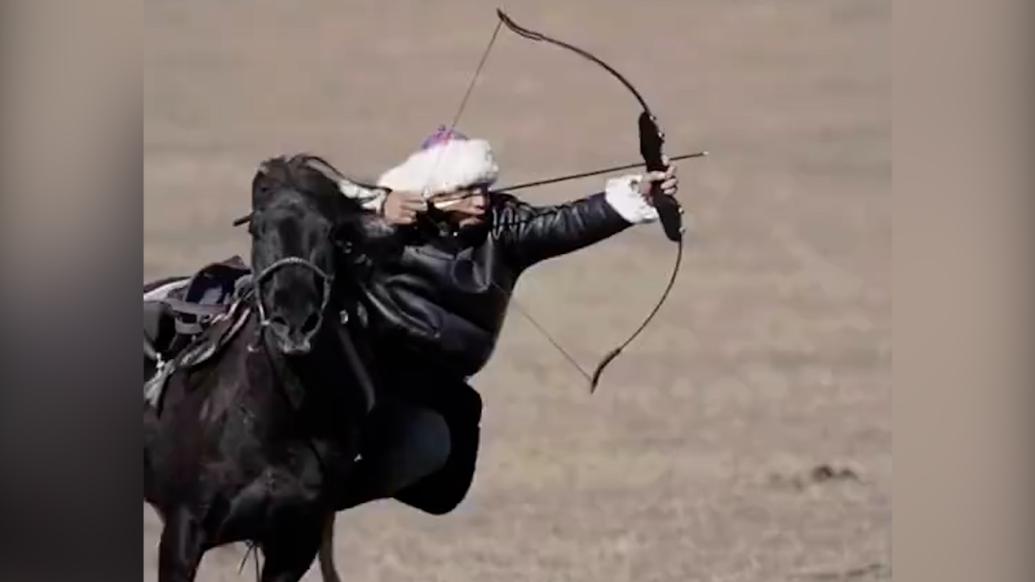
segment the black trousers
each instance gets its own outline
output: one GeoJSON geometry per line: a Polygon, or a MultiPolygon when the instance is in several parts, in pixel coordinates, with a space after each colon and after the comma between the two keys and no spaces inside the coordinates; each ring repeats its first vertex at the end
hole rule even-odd
{"type": "Polygon", "coordinates": [[[473,481],[480,439],[481,397],[465,381],[432,376],[411,369],[404,373],[394,372],[387,378],[386,394],[368,417],[355,473],[341,507],[346,508],[377,499],[392,498],[431,514],[442,515],[454,509],[465,497],[473,481]]]}

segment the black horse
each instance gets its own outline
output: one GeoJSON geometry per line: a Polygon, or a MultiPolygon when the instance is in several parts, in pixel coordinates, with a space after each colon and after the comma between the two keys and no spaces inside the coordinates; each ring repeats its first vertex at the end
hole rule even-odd
{"type": "Polygon", "coordinates": [[[360,422],[373,404],[374,394],[357,361],[361,330],[347,318],[354,303],[358,249],[390,237],[391,229],[339,192],[337,171],[318,158],[305,155],[267,160],[260,168],[252,182],[252,284],[216,329],[226,338],[218,352],[170,372],[158,406],[145,404],[145,500],[155,508],[164,522],[159,551],[159,581],[192,581],[203,554],[215,546],[240,541],[254,542],[265,556],[261,579],[265,582],[294,582],[304,574],[317,554],[322,530],[338,504],[357,454],[360,422]]]}

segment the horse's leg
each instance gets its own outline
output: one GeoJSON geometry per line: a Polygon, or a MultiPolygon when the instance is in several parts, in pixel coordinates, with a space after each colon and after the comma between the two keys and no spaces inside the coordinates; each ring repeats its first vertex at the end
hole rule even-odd
{"type": "Polygon", "coordinates": [[[179,511],[168,516],[162,531],[159,548],[159,565],[158,578],[159,582],[193,582],[203,551],[203,532],[196,520],[185,511],[179,511]]]}
{"type": "Polygon", "coordinates": [[[262,541],[262,548],[265,559],[261,575],[261,582],[298,582],[311,565],[319,550],[323,528],[323,515],[316,518],[277,525],[276,529],[283,533],[275,538],[262,541]]]}
{"type": "Polygon", "coordinates": [[[323,582],[340,582],[340,578],[337,573],[333,558],[334,527],[335,517],[335,513],[329,513],[325,520],[321,538],[321,543],[319,551],[319,562],[321,574],[323,582]]]}

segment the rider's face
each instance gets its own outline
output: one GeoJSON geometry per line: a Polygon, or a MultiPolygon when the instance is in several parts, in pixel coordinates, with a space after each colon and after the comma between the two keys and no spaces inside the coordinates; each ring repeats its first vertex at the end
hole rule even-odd
{"type": "Polygon", "coordinates": [[[446,212],[450,220],[461,226],[477,224],[482,222],[487,209],[487,195],[484,188],[476,188],[467,190],[460,190],[437,197],[433,201],[437,207],[446,212]]]}

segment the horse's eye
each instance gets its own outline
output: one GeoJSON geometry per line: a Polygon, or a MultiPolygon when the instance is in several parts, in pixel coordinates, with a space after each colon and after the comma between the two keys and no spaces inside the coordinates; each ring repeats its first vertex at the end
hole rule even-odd
{"type": "Polygon", "coordinates": [[[252,219],[248,224],[248,231],[250,235],[254,237],[262,235],[266,230],[264,222],[261,220],[252,219]]]}

